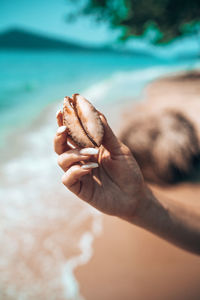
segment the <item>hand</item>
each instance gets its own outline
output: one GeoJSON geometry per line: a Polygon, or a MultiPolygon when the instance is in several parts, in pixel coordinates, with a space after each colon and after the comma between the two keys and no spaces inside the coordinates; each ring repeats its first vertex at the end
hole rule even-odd
{"type": "MultiPolygon", "coordinates": [[[[104,213],[121,217],[126,219],[134,216],[139,202],[144,196],[145,188],[144,180],[139,167],[129,149],[121,142],[117,138],[112,131],[103,115],[100,115],[105,131],[102,145],[99,149],[87,148],[81,150],[79,149],[71,149],[67,142],[68,138],[66,126],[59,127],[54,140],[54,145],[55,151],[58,155],[58,163],[65,173],[62,178],[63,184],[80,198],[104,213]]],[[[57,121],[59,126],[62,126],[62,114],[60,111],[57,115],[57,121]]]]}

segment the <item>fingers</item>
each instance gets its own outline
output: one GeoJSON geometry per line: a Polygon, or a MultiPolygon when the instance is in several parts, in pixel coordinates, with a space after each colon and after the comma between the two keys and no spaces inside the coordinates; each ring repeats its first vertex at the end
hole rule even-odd
{"type": "Polygon", "coordinates": [[[71,139],[67,134],[67,130],[66,126],[63,126],[63,114],[60,109],[56,114],[57,123],[59,127],[57,131],[56,135],[54,139],[54,149],[57,154],[60,154],[72,148],[77,148],[77,146],[71,139]]]}
{"type": "Polygon", "coordinates": [[[62,126],[60,127],[59,127],[55,136],[54,141],[54,148],[55,152],[59,155],[71,148],[67,145],[67,128],[66,126],[62,126]]]}
{"type": "Polygon", "coordinates": [[[90,173],[91,170],[89,169],[85,170],[80,167],[82,166],[77,165],[73,165],[62,177],[62,183],[69,189],[77,182],[78,182],[81,177],[85,175],[90,173]]]}
{"type": "Polygon", "coordinates": [[[81,166],[79,165],[74,165],[70,168],[67,171],[63,176],[62,179],[63,184],[69,189],[76,183],[84,176],[90,173],[92,169],[98,167],[98,164],[96,163],[89,163],[86,165],[81,166]]]}
{"type": "Polygon", "coordinates": [[[57,114],[56,112],[56,117],[57,123],[59,127],[55,136],[54,141],[54,149],[57,154],[60,154],[66,151],[71,148],[67,145],[67,127],[65,126],[63,126],[63,115],[61,111],[62,110],[58,110],[57,114]]]}
{"type": "Polygon", "coordinates": [[[56,114],[57,123],[59,127],[63,125],[63,115],[60,109],[56,114]]]}
{"type": "Polygon", "coordinates": [[[122,142],[117,138],[108,124],[106,119],[103,114],[100,114],[100,117],[104,127],[104,132],[103,145],[110,153],[114,155],[118,155],[121,154],[122,142]]]}
{"type": "Polygon", "coordinates": [[[77,193],[79,192],[75,189],[79,186],[74,184],[80,181],[81,177],[86,175],[90,173],[92,169],[97,168],[99,165],[95,162],[86,162],[86,163],[82,165],[80,164],[76,164],[82,161],[83,162],[98,154],[98,149],[90,148],[85,148],[81,150],[76,149],[72,149],[60,155],[58,159],[58,163],[60,166],[65,172],[65,173],[62,178],[62,181],[65,186],[70,189],[73,185],[73,192],[77,193]]]}
{"type": "Polygon", "coordinates": [[[58,165],[65,171],[66,171],[74,164],[81,161],[85,161],[90,159],[90,157],[98,154],[98,149],[90,148],[85,148],[81,150],[76,149],[70,150],[58,156],[58,165]]]}

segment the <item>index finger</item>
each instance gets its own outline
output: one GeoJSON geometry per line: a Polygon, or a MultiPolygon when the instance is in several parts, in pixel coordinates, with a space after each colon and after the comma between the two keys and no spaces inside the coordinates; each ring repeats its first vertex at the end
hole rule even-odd
{"type": "Polygon", "coordinates": [[[63,125],[63,114],[61,110],[58,110],[56,114],[57,123],[59,127],[63,125]]]}
{"type": "Polygon", "coordinates": [[[71,149],[69,145],[67,143],[68,136],[67,132],[67,128],[66,126],[62,126],[60,127],[59,127],[56,134],[54,138],[54,148],[55,152],[59,155],[68,150],[71,149]]]}

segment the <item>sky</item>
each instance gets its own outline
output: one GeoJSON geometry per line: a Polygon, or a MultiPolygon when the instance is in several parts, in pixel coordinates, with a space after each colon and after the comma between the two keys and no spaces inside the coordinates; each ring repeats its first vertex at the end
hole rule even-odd
{"type": "MultiPolygon", "coordinates": [[[[0,0],[0,32],[9,28],[18,27],[42,33],[46,35],[73,41],[83,44],[96,45],[109,44],[113,44],[118,35],[118,31],[113,31],[104,23],[97,23],[90,17],[80,17],[73,23],[66,22],[66,17],[68,13],[74,5],[70,4],[70,0],[0,0]]],[[[133,39],[125,46],[132,49],[135,48],[154,52],[155,50],[163,55],[174,55],[174,53],[187,52],[191,53],[195,51],[199,53],[199,45],[196,38],[188,38],[176,41],[171,45],[167,47],[156,47],[139,38],[133,39]],[[168,50],[170,46],[170,51],[168,50]]],[[[72,2],[76,0],[71,0],[72,2]]],[[[84,1],[88,0],[79,0],[84,1]]]]}
{"type": "Polygon", "coordinates": [[[77,41],[82,43],[97,44],[106,44],[111,42],[117,37],[117,33],[110,30],[106,24],[98,24],[92,20],[92,17],[80,17],[76,22],[70,23],[66,22],[65,17],[66,19],[67,12],[71,11],[71,5],[69,0],[0,0],[0,31],[13,27],[23,27],[23,28],[41,32],[49,35],[77,41]]]}

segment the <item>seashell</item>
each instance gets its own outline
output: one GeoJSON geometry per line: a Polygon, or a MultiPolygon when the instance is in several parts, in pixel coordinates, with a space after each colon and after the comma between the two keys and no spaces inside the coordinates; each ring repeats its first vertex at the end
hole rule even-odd
{"type": "Polygon", "coordinates": [[[74,94],[71,98],[67,96],[64,98],[63,111],[63,125],[67,126],[68,132],[69,135],[74,142],[78,146],[82,148],[87,147],[98,147],[101,145],[104,133],[104,129],[99,114],[93,105],[87,100],[79,94],[74,94]]]}

